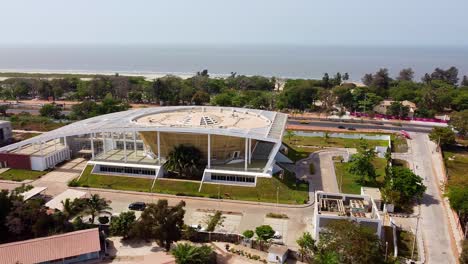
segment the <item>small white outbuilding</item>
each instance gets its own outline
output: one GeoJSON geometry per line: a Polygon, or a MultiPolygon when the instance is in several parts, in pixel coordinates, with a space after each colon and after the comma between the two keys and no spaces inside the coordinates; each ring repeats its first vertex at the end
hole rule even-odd
{"type": "Polygon", "coordinates": [[[268,250],[268,256],[267,258],[269,263],[285,263],[287,259],[288,253],[289,250],[287,246],[281,245],[272,244],[268,250]]]}

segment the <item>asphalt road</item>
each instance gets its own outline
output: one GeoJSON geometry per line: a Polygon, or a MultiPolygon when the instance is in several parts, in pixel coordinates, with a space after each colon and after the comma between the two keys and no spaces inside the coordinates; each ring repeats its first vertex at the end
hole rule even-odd
{"type": "Polygon", "coordinates": [[[327,127],[337,128],[338,126],[342,126],[346,128],[342,130],[347,132],[347,128],[352,127],[356,129],[375,129],[397,131],[404,130],[410,132],[429,133],[432,129],[432,127],[425,126],[419,125],[406,125],[398,126],[390,125],[384,124],[386,125],[380,125],[369,123],[354,123],[331,121],[327,121],[307,120],[307,124],[294,120],[288,120],[288,124],[295,125],[309,126],[318,127],[329,128],[327,127]]]}
{"type": "Polygon", "coordinates": [[[427,263],[457,263],[454,254],[454,245],[452,241],[452,231],[442,199],[443,199],[440,189],[440,179],[439,174],[444,164],[437,158],[436,145],[430,141],[427,135],[416,133],[411,133],[412,138],[409,142],[411,151],[408,155],[408,161],[412,164],[412,168],[416,174],[421,176],[427,189],[421,202],[420,213],[420,222],[419,229],[423,237],[427,263]]]}

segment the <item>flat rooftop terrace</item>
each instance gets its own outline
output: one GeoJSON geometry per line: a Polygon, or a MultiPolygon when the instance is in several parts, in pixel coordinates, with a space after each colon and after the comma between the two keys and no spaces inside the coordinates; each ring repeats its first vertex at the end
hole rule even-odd
{"type": "Polygon", "coordinates": [[[271,125],[272,121],[257,113],[247,110],[241,110],[221,108],[212,108],[198,107],[200,108],[180,109],[174,111],[160,112],[143,116],[135,120],[136,123],[145,124],[150,124],[155,126],[174,127],[207,127],[231,129],[245,129],[266,128],[271,125]]]}
{"type": "Polygon", "coordinates": [[[361,198],[357,197],[344,197],[346,198],[336,196],[338,197],[319,197],[318,204],[319,214],[326,215],[341,216],[346,217],[369,218],[374,218],[372,211],[372,202],[364,197],[361,198]]]}
{"type": "Polygon", "coordinates": [[[10,151],[10,153],[26,155],[37,156],[46,156],[57,151],[64,149],[66,146],[60,142],[60,139],[56,139],[45,142],[41,145],[42,144],[30,144],[10,151]]]}

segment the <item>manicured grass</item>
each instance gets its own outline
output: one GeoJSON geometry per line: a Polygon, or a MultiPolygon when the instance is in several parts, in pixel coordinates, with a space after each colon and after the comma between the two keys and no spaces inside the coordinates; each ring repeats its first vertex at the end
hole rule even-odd
{"type": "MultiPolygon", "coordinates": [[[[360,194],[361,186],[358,182],[358,178],[354,175],[349,172],[350,163],[340,162],[335,162],[335,170],[338,186],[341,186],[342,190],[340,191],[343,193],[356,194],[360,194]]],[[[383,184],[385,173],[386,160],[382,158],[375,158],[373,162],[376,169],[377,177],[377,186],[368,186],[371,187],[378,187],[383,184]]]]}
{"type": "Polygon", "coordinates": [[[294,162],[296,162],[302,159],[308,158],[310,154],[320,149],[321,148],[316,147],[308,146],[307,147],[294,145],[293,143],[295,143],[293,141],[289,142],[284,142],[287,147],[288,147],[288,151],[287,156],[290,159],[294,162]]]}
{"type": "Polygon", "coordinates": [[[47,173],[47,171],[34,171],[30,170],[14,169],[9,169],[9,170],[1,174],[0,175],[0,179],[3,180],[19,181],[28,180],[35,180],[39,178],[47,173]]]}
{"type": "MultiPolygon", "coordinates": [[[[336,147],[355,148],[360,147],[361,139],[334,138],[315,137],[303,136],[293,136],[290,142],[287,138],[282,139],[291,145],[302,146],[328,147],[336,147]]],[[[384,140],[364,140],[369,146],[369,147],[373,148],[376,146],[388,146],[388,141],[384,140]]]]}
{"type": "MultiPolygon", "coordinates": [[[[278,199],[279,203],[294,204],[302,204],[308,201],[308,184],[303,182],[296,183],[294,175],[289,173],[285,173],[284,179],[280,179],[276,176],[270,179],[264,178],[257,178],[257,187],[248,187],[225,185],[204,183],[200,193],[198,190],[200,185],[199,182],[161,179],[156,181],[153,192],[177,195],[196,196],[216,198],[220,195],[220,198],[275,203],[277,190],[279,190],[278,195],[278,199]]],[[[87,166],[78,182],[78,186],[100,188],[147,192],[151,190],[152,180],[150,179],[91,174],[92,166],[87,166]]]]}

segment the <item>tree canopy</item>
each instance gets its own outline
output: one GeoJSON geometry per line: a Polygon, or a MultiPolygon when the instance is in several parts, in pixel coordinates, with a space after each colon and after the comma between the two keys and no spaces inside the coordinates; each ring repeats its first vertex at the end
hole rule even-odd
{"type": "Polygon", "coordinates": [[[167,200],[158,200],[157,204],[148,204],[141,216],[130,232],[130,236],[133,237],[143,239],[155,239],[159,245],[169,251],[172,243],[181,239],[182,235],[181,231],[182,231],[184,223],[183,221],[185,213],[184,209],[185,205],[184,201],[179,202],[176,206],[170,207],[167,200]]]}
{"type": "Polygon", "coordinates": [[[339,263],[347,263],[351,264],[358,263],[367,263],[371,264],[378,263],[383,263],[383,255],[380,240],[376,234],[369,228],[359,225],[358,223],[346,220],[336,220],[329,223],[320,235],[320,239],[318,245],[318,256],[322,256],[326,254],[336,253],[333,259],[333,254],[329,256],[332,260],[337,257],[339,258],[339,263]]]}

